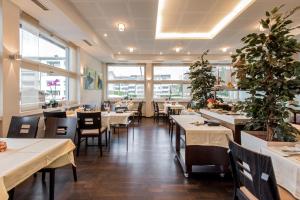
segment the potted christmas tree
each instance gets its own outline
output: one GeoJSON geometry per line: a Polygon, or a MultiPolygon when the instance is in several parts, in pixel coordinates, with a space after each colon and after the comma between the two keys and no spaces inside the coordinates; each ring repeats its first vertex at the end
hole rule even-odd
{"type": "Polygon", "coordinates": [[[214,87],[216,81],[216,77],[214,75],[212,70],[213,68],[209,61],[204,58],[208,53],[210,51],[207,50],[201,55],[201,59],[197,61],[190,66],[189,78],[191,81],[191,86],[192,100],[196,102],[196,104],[195,108],[200,109],[198,108],[203,108],[207,106],[207,100],[214,97],[214,96],[211,92],[213,87],[214,87]]]}
{"type": "MultiPolygon", "coordinates": [[[[270,12],[266,12],[266,17],[260,21],[260,25],[263,27],[264,31],[260,33],[252,33],[241,39],[245,46],[236,50],[236,54],[232,55],[238,87],[249,92],[250,97],[239,105],[239,109],[245,113],[252,121],[245,126],[247,130],[265,131],[261,136],[264,141],[287,141],[289,142],[296,141],[299,131],[289,124],[286,120],[289,116],[287,106],[287,102],[294,99],[296,95],[300,93],[300,62],[294,59],[294,55],[300,52],[300,44],[290,32],[298,27],[293,27],[290,18],[299,8],[299,7],[285,13],[281,13],[280,10],[283,6],[273,8],[270,12]]],[[[243,142],[243,134],[247,133],[242,133],[242,144],[243,142]]]]}

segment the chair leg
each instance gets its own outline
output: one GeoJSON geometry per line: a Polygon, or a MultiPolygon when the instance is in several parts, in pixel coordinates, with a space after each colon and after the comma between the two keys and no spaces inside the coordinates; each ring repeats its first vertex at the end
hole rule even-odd
{"type": "Polygon", "coordinates": [[[128,124],[127,127],[127,153],[128,151],[128,132],[129,134],[128,128],[128,124]]]}
{"type": "Polygon", "coordinates": [[[74,182],[77,182],[77,168],[76,167],[72,165],[72,169],[73,173],[74,182]]]}
{"type": "Polygon", "coordinates": [[[50,186],[49,191],[49,198],[50,200],[54,200],[55,186],[55,169],[50,169],[50,181],[49,188],[50,186]]]}
{"type": "Polygon", "coordinates": [[[110,151],[111,141],[111,131],[109,129],[108,134],[108,139],[109,145],[108,143],[109,147],[108,145],[108,151],[110,151]]]}
{"type": "Polygon", "coordinates": [[[9,200],[13,200],[14,198],[15,188],[13,188],[8,192],[9,198],[9,200]]]}
{"type": "Polygon", "coordinates": [[[102,157],[103,154],[102,149],[102,135],[101,132],[98,138],[98,145],[100,149],[100,156],[102,157]]]}
{"type": "Polygon", "coordinates": [[[105,139],[106,147],[108,147],[108,134],[107,136],[108,133],[106,129],[105,134],[105,139]]]}
{"type": "Polygon", "coordinates": [[[86,137],[85,144],[86,149],[88,145],[88,137],[86,137]]]}
{"type": "Polygon", "coordinates": [[[46,174],[47,173],[43,171],[42,174],[42,181],[45,182],[46,174]]]}

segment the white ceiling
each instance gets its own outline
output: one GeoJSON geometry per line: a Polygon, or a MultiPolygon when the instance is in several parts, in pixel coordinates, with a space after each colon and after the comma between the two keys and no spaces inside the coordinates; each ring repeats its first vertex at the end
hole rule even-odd
{"type": "MultiPolygon", "coordinates": [[[[226,27],[214,38],[210,40],[156,40],[155,38],[157,9],[158,5],[158,0],[69,0],[74,6],[80,14],[90,25],[94,30],[111,48],[117,58],[119,51],[122,54],[128,54],[128,47],[135,47],[136,49],[133,54],[159,54],[160,51],[166,54],[175,54],[174,47],[178,46],[182,47],[181,55],[190,52],[193,54],[198,54],[209,48],[213,54],[222,54],[221,48],[225,47],[229,47],[228,53],[241,45],[240,40],[242,37],[253,31],[258,31],[258,22],[264,15],[266,10],[270,10],[275,6],[286,4],[284,10],[300,5],[300,0],[257,0],[248,8],[226,27]],[[116,27],[116,24],[121,22],[126,24],[126,28],[125,32],[119,32],[116,27]],[[108,34],[108,38],[103,36],[104,32],[108,34]]],[[[195,0],[182,0],[182,5],[177,7],[177,12],[182,13],[189,18],[184,23],[180,20],[172,20],[165,26],[174,26],[181,30],[184,29],[184,25],[190,27],[186,24],[189,20],[194,24],[205,27],[204,28],[208,26],[206,18],[214,18],[211,11],[203,9],[207,7],[217,9],[221,13],[222,9],[221,7],[227,5],[221,0],[196,0],[199,2],[194,6],[195,0]],[[205,18],[200,16],[198,12],[205,12],[205,18]],[[192,10],[190,5],[194,5],[192,10]]],[[[294,19],[295,24],[300,24],[300,13],[299,11],[294,19]]]]}

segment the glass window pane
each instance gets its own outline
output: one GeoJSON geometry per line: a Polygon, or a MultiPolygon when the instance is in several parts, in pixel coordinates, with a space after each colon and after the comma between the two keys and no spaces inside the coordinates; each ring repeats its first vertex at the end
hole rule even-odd
{"type": "Polygon", "coordinates": [[[49,75],[45,73],[41,73],[41,91],[43,91],[45,95],[45,100],[47,103],[51,101],[51,100],[62,101],[66,100],[67,98],[67,78],[62,76],[57,76],[49,75]]]}
{"type": "Polygon", "coordinates": [[[22,111],[28,110],[39,109],[43,104],[48,103],[52,100],[61,101],[68,100],[68,78],[61,76],[55,76],[44,73],[39,72],[25,69],[21,68],[20,77],[20,92],[21,98],[20,102],[22,111]]]}
{"type": "Polygon", "coordinates": [[[227,90],[223,90],[221,91],[217,91],[217,93],[216,93],[218,98],[222,98],[225,102],[232,102],[241,101],[245,101],[246,98],[250,97],[250,94],[246,91],[233,91],[227,90]]]}
{"type": "Polygon", "coordinates": [[[39,104],[42,102],[45,102],[45,97],[44,93],[40,90],[40,73],[36,71],[33,71],[25,69],[21,69],[20,78],[20,87],[21,105],[27,106],[28,107],[35,106],[36,109],[39,108],[39,104]]]}
{"type": "Polygon", "coordinates": [[[153,95],[154,99],[189,99],[190,97],[190,87],[189,89],[190,84],[154,84],[154,91],[153,89],[154,94],[153,95]]]}
{"type": "Polygon", "coordinates": [[[189,67],[187,66],[154,66],[153,74],[154,80],[189,80],[189,77],[187,73],[189,72],[189,67]]]}
{"type": "Polygon", "coordinates": [[[234,70],[231,66],[227,66],[221,65],[219,66],[214,66],[213,70],[214,74],[216,77],[217,79],[219,76],[220,84],[223,85],[227,85],[230,81],[233,84],[235,84],[235,78],[230,75],[234,72],[234,70]]]}
{"type": "Polygon", "coordinates": [[[136,99],[143,99],[144,97],[144,84],[133,84],[115,83],[109,83],[108,86],[108,98],[124,98],[126,97],[136,99]]]}
{"type": "Polygon", "coordinates": [[[37,61],[38,61],[39,54],[38,49],[39,51],[39,39],[38,35],[35,34],[28,31],[24,29],[20,29],[20,50],[22,57],[37,61]]]}
{"type": "Polygon", "coordinates": [[[122,66],[114,65],[112,66],[108,66],[108,73],[107,71],[108,76],[108,80],[144,80],[144,66],[122,66]]]}
{"type": "Polygon", "coordinates": [[[67,53],[66,48],[56,44],[50,40],[40,37],[39,40],[39,59],[42,63],[57,67],[65,69],[67,69],[67,61],[66,57],[67,53]]]}
{"type": "Polygon", "coordinates": [[[68,48],[65,47],[61,45],[56,42],[36,33],[31,32],[23,28],[20,28],[20,50],[22,57],[28,59],[41,62],[52,66],[64,69],[68,69],[68,48]]]}

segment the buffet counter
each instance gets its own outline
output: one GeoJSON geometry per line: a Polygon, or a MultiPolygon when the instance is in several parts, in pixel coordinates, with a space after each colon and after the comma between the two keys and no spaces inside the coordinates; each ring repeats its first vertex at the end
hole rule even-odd
{"type": "Polygon", "coordinates": [[[234,135],[234,140],[239,143],[240,143],[240,133],[244,126],[249,120],[246,116],[238,114],[232,112],[224,111],[225,112],[215,109],[210,110],[206,109],[200,109],[200,112],[203,117],[209,119],[216,120],[220,122],[222,126],[224,126],[232,130],[234,135]]]}

